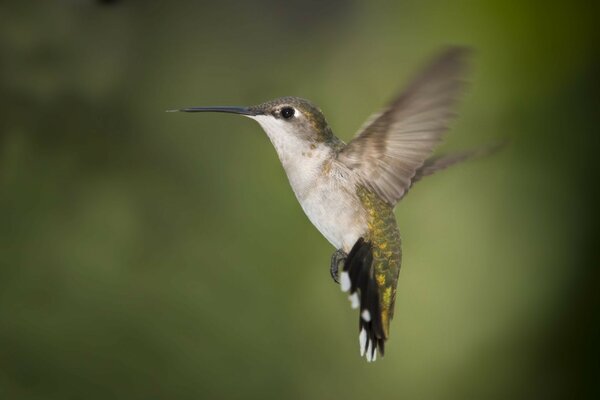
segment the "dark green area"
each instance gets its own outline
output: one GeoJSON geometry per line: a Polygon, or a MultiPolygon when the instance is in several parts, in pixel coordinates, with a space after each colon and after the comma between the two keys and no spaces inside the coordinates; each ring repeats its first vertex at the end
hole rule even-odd
{"type": "Polygon", "coordinates": [[[596,244],[598,125],[599,49],[597,40],[598,10],[587,2],[459,1],[211,1],[152,2],[63,0],[2,2],[0,10],[0,399],[351,399],[582,398],[598,396],[600,280],[596,244]],[[283,95],[302,96],[321,106],[336,134],[347,141],[370,113],[380,108],[430,56],[446,44],[470,45],[476,50],[470,88],[442,151],[469,148],[509,135],[513,142],[500,155],[458,166],[420,182],[397,209],[404,254],[395,313],[384,359],[372,365],[359,358],[357,316],[328,274],[332,249],[301,212],[270,143],[257,124],[242,117],[220,114],[172,114],[163,110],[187,106],[256,104],[283,95]]]}

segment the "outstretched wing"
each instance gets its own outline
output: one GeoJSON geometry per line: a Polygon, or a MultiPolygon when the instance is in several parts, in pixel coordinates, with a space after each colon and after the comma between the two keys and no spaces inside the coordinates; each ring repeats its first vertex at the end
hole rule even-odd
{"type": "Polygon", "coordinates": [[[399,201],[411,186],[411,181],[417,171],[431,154],[434,148],[441,140],[441,136],[447,129],[447,124],[453,115],[453,108],[464,85],[463,79],[466,72],[466,58],[468,50],[464,48],[454,47],[446,50],[412,81],[406,90],[389,105],[382,113],[372,116],[358,134],[338,155],[338,160],[356,173],[362,184],[376,193],[388,203],[394,205],[399,201]]]}

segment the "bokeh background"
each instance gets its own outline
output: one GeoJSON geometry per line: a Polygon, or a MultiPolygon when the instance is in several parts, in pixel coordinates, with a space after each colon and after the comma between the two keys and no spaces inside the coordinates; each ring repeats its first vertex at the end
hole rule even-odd
{"type": "Polygon", "coordinates": [[[599,395],[599,281],[596,229],[597,186],[599,54],[596,7],[591,2],[449,1],[188,1],[166,2],[62,0],[2,2],[0,12],[0,399],[338,399],[593,398],[599,395]],[[463,44],[475,48],[470,86],[442,151],[470,148],[509,136],[513,142],[498,155],[455,167],[419,183],[396,210],[405,249],[395,317],[385,359],[370,365],[358,357],[357,316],[329,276],[329,258],[333,250],[308,221],[295,199],[269,140],[253,121],[228,115],[167,114],[165,109],[194,105],[246,105],[285,95],[308,97],[323,109],[335,132],[347,141],[369,114],[382,106],[428,58],[446,44],[463,44]]]}

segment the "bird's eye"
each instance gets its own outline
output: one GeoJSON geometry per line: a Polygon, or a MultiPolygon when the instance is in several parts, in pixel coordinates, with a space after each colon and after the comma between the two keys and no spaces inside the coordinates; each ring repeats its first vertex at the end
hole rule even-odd
{"type": "Polygon", "coordinates": [[[291,107],[285,107],[283,108],[282,108],[280,113],[284,119],[289,119],[293,117],[295,113],[295,109],[291,107]]]}

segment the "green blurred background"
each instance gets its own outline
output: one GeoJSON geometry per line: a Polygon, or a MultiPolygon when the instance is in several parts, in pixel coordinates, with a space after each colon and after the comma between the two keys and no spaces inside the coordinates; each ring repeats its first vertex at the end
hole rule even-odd
{"type": "Polygon", "coordinates": [[[104,2],[66,0],[39,2],[2,2],[0,12],[0,399],[340,399],[591,398],[599,395],[599,265],[595,250],[597,186],[599,56],[597,7],[585,2],[461,1],[258,1],[104,2]],[[446,44],[470,45],[476,50],[470,87],[442,151],[472,147],[509,136],[513,143],[497,156],[458,166],[419,183],[396,210],[405,249],[395,316],[385,359],[372,365],[359,358],[356,315],[329,276],[330,245],[307,220],[295,199],[269,140],[254,122],[234,116],[167,114],[165,109],[194,105],[246,105],[285,95],[308,97],[323,109],[335,132],[347,141],[366,117],[385,103],[427,59],[446,44]]]}

